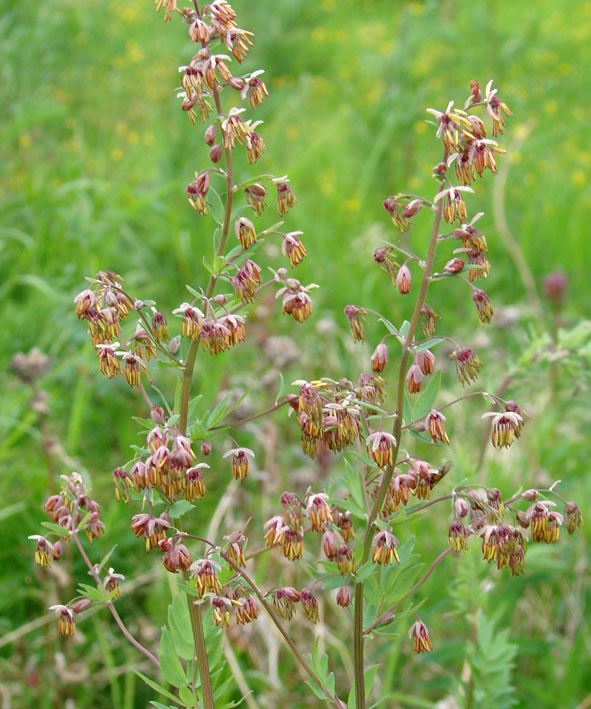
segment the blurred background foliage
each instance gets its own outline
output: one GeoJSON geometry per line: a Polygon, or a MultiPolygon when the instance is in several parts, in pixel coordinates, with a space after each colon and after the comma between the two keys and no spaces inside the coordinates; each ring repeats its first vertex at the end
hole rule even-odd
{"type": "MultiPolygon", "coordinates": [[[[428,105],[443,110],[451,97],[463,104],[472,77],[484,84],[491,78],[512,110],[498,179],[482,179],[468,205],[471,214],[482,209],[492,271],[485,285],[497,313],[492,328],[480,330],[467,289],[450,282],[434,284],[428,300],[443,317],[439,330],[475,348],[486,365],[478,387],[493,389],[510,373],[505,392],[533,414],[519,445],[506,452],[490,451],[479,466],[482,406],[468,404],[448,418],[454,468],[441,486],[486,479],[510,496],[517,488],[562,480],[560,491],[588,512],[590,443],[588,330],[591,202],[589,123],[591,2],[500,3],[492,1],[392,2],[388,0],[297,0],[236,2],[239,24],[257,35],[244,71],[265,67],[270,96],[257,113],[267,149],[256,171],[289,174],[299,205],[287,216],[288,229],[302,229],[309,256],[295,274],[303,283],[318,282],[312,318],[296,330],[269,298],[253,312],[248,344],[211,362],[201,358],[194,387],[211,403],[221,391],[250,391],[243,410],[257,411],[272,403],[282,367],[288,383],[296,378],[358,376],[382,333],[370,326],[370,345],[353,347],[341,309],[350,301],[370,306],[400,323],[411,311],[372,261],[373,249],[396,236],[381,201],[396,191],[433,195],[431,171],[441,152],[423,112],[428,105]],[[567,300],[557,315],[543,298],[542,279],[558,267],[568,276],[567,300]],[[561,353],[540,357],[558,323],[561,353]]],[[[120,614],[152,646],[165,619],[170,585],[128,529],[130,510],[113,504],[110,470],[129,459],[139,431],[130,415],[143,415],[142,402],[121,383],[101,378],[83,325],[76,320],[71,300],[100,268],[116,270],[137,298],[153,298],[166,313],[186,299],[185,283],[204,285],[207,275],[200,260],[211,251],[211,221],[195,216],[182,193],[195,171],[208,165],[201,125],[193,129],[176,100],[177,66],[189,61],[194,49],[178,21],[164,26],[147,0],[30,3],[5,0],[1,17],[0,196],[0,364],[3,380],[0,420],[0,592],[0,668],[2,693],[17,706],[37,706],[142,707],[153,697],[132,672],[142,661],[115,633],[104,610],[80,623],[76,639],[67,646],[55,637],[53,623],[43,625],[46,606],[66,600],[71,590],[62,571],[38,574],[25,536],[38,531],[42,500],[60,474],[76,469],[86,474],[102,507],[108,535],[95,545],[96,560],[116,542],[113,564],[130,579],[131,592],[122,596],[120,614]],[[41,416],[30,407],[31,391],[9,372],[12,355],[36,346],[50,356],[50,368],[40,383],[51,414],[41,416]]],[[[382,664],[376,683],[391,690],[385,706],[460,706],[585,707],[591,703],[589,619],[584,613],[591,600],[587,527],[579,536],[527,553],[525,576],[512,580],[483,565],[476,547],[464,558],[447,560],[420,593],[430,599],[422,611],[436,649],[429,657],[411,658],[405,626],[374,648],[374,661],[382,664]]],[[[222,494],[227,504],[220,535],[253,515],[251,534],[260,536],[260,521],[274,513],[281,490],[320,489],[339,461],[312,462],[302,457],[294,424],[277,415],[272,422],[240,433],[240,442],[257,449],[257,470],[239,491],[228,485],[228,467],[214,454],[203,518],[208,519],[222,494]]],[[[232,651],[260,706],[314,706],[287,658],[277,665],[278,643],[255,634],[249,642],[234,637],[232,651]]],[[[448,512],[438,508],[408,527],[427,563],[446,545],[448,512]]],[[[330,657],[350,668],[349,648],[331,634],[330,623],[347,623],[328,600],[322,638],[330,657]]],[[[436,353],[444,372],[441,400],[449,400],[459,390],[443,347],[436,353]]],[[[274,557],[265,561],[267,579],[299,577],[274,557]]],[[[428,237],[427,222],[420,214],[410,242],[420,254],[428,237]]],[[[170,395],[175,382],[163,368],[157,384],[170,395]]],[[[268,264],[278,262],[277,245],[264,246],[268,264]]],[[[83,581],[84,572],[76,559],[65,559],[83,581]]],[[[310,642],[313,632],[303,627],[300,642],[310,642]]],[[[439,452],[421,451],[435,463],[439,452]]],[[[255,174],[239,161],[242,176],[255,174]]],[[[227,697],[241,696],[233,684],[227,697]]],[[[337,675],[337,688],[350,680],[337,675]]]]}

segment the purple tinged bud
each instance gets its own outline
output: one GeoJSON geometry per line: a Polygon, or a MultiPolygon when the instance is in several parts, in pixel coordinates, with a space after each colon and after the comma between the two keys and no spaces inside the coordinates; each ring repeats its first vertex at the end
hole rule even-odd
{"type": "Polygon", "coordinates": [[[211,124],[206,130],[204,136],[205,143],[210,147],[214,146],[216,135],[217,129],[215,124],[211,124]]]}
{"type": "Polygon", "coordinates": [[[80,613],[87,609],[91,605],[92,601],[88,598],[84,598],[70,606],[72,611],[75,613],[80,613]]]}
{"type": "Polygon", "coordinates": [[[212,162],[216,164],[221,160],[222,154],[222,148],[221,143],[213,146],[209,152],[209,157],[212,162]]]}
{"type": "Polygon", "coordinates": [[[423,205],[422,200],[418,199],[414,199],[407,204],[404,208],[402,212],[402,218],[409,218],[415,216],[421,209],[423,205]]]}

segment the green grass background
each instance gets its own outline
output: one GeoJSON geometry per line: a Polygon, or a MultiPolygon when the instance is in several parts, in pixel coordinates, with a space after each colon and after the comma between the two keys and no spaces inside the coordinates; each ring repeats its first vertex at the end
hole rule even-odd
{"type": "MultiPolygon", "coordinates": [[[[550,312],[541,295],[541,280],[557,267],[570,277],[563,321],[568,327],[588,317],[591,301],[588,273],[591,266],[591,149],[589,129],[591,2],[397,2],[382,0],[296,0],[235,2],[239,23],[257,36],[244,70],[265,69],[270,95],[258,112],[267,149],[256,170],[289,175],[299,203],[287,218],[288,229],[303,229],[308,256],[296,277],[316,284],[313,318],[295,333],[301,356],[285,377],[352,376],[367,364],[368,349],[351,347],[341,310],[349,301],[372,306],[399,322],[410,312],[370,259],[375,247],[396,234],[380,203],[389,194],[406,190],[432,196],[431,168],[441,151],[424,119],[427,105],[443,109],[451,97],[461,106],[471,78],[494,82],[513,112],[503,143],[509,154],[500,158],[504,188],[489,176],[479,182],[468,208],[487,212],[481,223],[488,238],[492,271],[485,285],[501,318],[486,335],[478,328],[468,293],[454,284],[436,287],[429,300],[443,316],[441,330],[479,346],[487,363],[482,386],[494,387],[525,349],[549,327],[550,312]],[[505,221],[537,289],[542,308],[526,289],[503,227],[505,221]]],[[[104,268],[118,271],[137,297],[155,299],[167,313],[185,299],[184,283],[203,284],[207,276],[200,259],[211,250],[211,221],[197,217],[187,205],[183,188],[207,161],[201,126],[192,127],[175,99],[177,68],[192,56],[192,46],[179,22],[164,25],[149,2],[7,2],[0,17],[0,74],[4,99],[0,107],[0,367],[3,377],[0,417],[0,530],[0,632],[9,633],[42,614],[48,603],[25,536],[36,531],[49,478],[35,415],[28,407],[30,393],[8,372],[12,354],[38,346],[51,356],[52,366],[43,382],[52,412],[48,427],[70,458],[89,472],[110,531],[100,550],[119,542],[117,566],[133,578],[144,570],[124,511],[111,504],[110,469],[128,459],[138,431],[130,416],[141,414],[141,403],[125,387],[100,378],[84,328],[74,317],[72,301],[87,277],[104,268]]],[[[494,590],[472,598],[461,590],[490,580],[482,564],[471,564],[474,576],[458,581],[446,573],[426,589],[429,625],[439,637],[439,653],[428,660],[409,658],[402,628],[390,652],[380,649],[385,682],[399,688],[401,706],[414,693],[428,705],[458,691],[466,654],[465,635],[478,606],[509,634],[519,650],[510,680],[519,706],[585,706],[589,696],[589,626],[584,610],[590,599],[585,534],[533,555],[528,576],[513,581],[493,574],[494,590]]],[[[519,452],[489,457],[488,477],[509,495],[518,484],[562,479],[565,496],[589,500],[589,399],[582,372],[576,366],[559,374],[558,395],[548,404],[549,375],[536,367],[510,393],[531,407],[535,417],[519,452]]],[[[144,706],[151,696],[128,669],[138,658],[117,642],[103,612],[82,628],[84,637],[66,652],[67,665],[96,674],[92,697],[43,656],[46,639],[38,628],[1,648],[6,684],[19,707],[35,699],[42,706],[57,705],[70,695],[81,706],[144,706]]],[[[262,409],[270,398],[256,389],[266,366],[255,336],[238,356],[226,355],[197,373],[196,388],[212,399],[219,387],[252,385],[262,409]]],[[[121,604],[134,623],[161,626],[169,591],[164,581],[153,581],[121,604]]],[[[477,409],[468,408],[466,418],[453,421],[456,477],[485,475],[473,469],[479,443],[477,409]]],[[[413,529],[427,554],[437,551],[445,537],[445,520],[424,520],[413,529]]],[[[288,474],[302,465],[292,425],[278,457],[286,486],[295,487],[288,474]]],[[[256,320],[261,338],[271,331],[294,336],[291,320],[263,315],[256,320]]],[[[420,218],[410,243],[419,253],[428,239],[428,223],[420,218]]],[[[257,675],[251,675],[252,687],[277,698],[257,675]]],[[[451,375],[444,378],[444,393],[458,391],[451,375]]],[[[172,392],[172,380],[163,370],[161,386],[172,392]]],[[[69,472],[66,459],[52,474],[69,472]]],[[[242,175],[254,174],[239,161],[242,175]]]]}

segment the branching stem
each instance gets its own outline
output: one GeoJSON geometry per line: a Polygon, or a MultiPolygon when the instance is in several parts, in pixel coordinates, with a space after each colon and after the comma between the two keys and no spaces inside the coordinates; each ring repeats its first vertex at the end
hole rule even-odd
{"type": "MultiPolygon", "coordinates": [[[[204,709],[214,709],[214,702],[206,648],[202,625],[201,608],[189,600],[189,608],[202,689],[204,709]]],[[[179,411],[179,431],[181,435],[186,435],[191,387],[195,362],[199,344],[199,339],[191,342],[182,378],[179,411]]],[[[216,252],[216,256],[221,256],[225,250],[229,229],[232,211],[233,191],[233,171],[231,151],[227,144],[223,134],[224,149],[226,162],[226,199],[224,219],[216,252]]],[[[213,92],[217,112],[219,119],[223,117],[219,91],[214,85],[213,92]]],[[[209,299],[212,295],[218,278],[212,274],[209,280],[205,296],[209,299]]]]}
{"type": "MultiPolygon", "coordinates": [[[[160,664],[157,658],[132,636],[124,624],[115,607],[112,601],[106,601],[106,604],[119,628],[128,641],[150,660],[159,670],[160,664]]],[[[96,583],[101,587],[106,597],[108,593],[101,579],[80,541],[78,533],[74,531],[72,536],[80,553],[96,583]]]]}
{"type": "MultiPolygon", "coordinates": [[[[441,221],[443,200],[439,200],[436,208],[426,261],[419,292],[407,334],[403,342],[398,376],[396,417],[394,423],[393,432],[396,442],[393,453],[393,460],[397,460],[402,430],[402,417],[405,375],[415,331],[418,325],[422,307],[426,298],[433,266],[439,227],[441,221]]],[[[366,705],[364,671],[365,672],[364,653],[363,620],[364,582],[357,582],[355,587],[354,648],[356,709],[365,709],[366,705]]],[[[394,466],[388,466],[384,471],[383,477],[368,519],[363,542],[363,550],[359,567],[368,561],[374,530],[374,523],[383,506],[394,471],[394,466]]],[[[448,158],[445,150],[443,162],[448,158]]],[[[438,191],[444,190],[442,182],[438,191]]]]}

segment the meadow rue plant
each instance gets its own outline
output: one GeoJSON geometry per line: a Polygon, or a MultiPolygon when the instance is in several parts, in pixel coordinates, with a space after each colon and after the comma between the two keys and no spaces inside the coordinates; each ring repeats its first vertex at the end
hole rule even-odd
{"type": "Polygon", "coordinates": [[[441,285],[465,287],[471,296],[477,323],[487,325],[494,315],[491,300],[474,282],[485,280],[490,271],[482,212],[470,217],[469,199],[474,181],[497,171],[496,158],[505,151],[493,140],[504,133],[509,110],[489,81],[483,92],[474,80],[462,108],[428,109],[441,152],[433,168],[434,193],[427,196],[401,193],[387,197],[383,204],[399,233],[412,234],[416,215],[429,213],[433,221],[426,255],[409,248],[410,239],[396,239],[377,248],[372,258],[391,281],[392,297],[411,296],[412,317],[398,325],[369,307],[350,304],[344,308],[354,342],[366,342],[366,324],[373,318],[385,332],[357,381],[326,376],[316,380],[296,380],[293,390],[259,413],[229,420],[239,403],[226,397],[208,411],[192,388],[197,355],[214,357],[241,344],[248,335],[251,305],[272,289],[283,313],[301,324],[311,315],[314,284],[303,285],[289,274],[307,257],[301,231],[283,231],[283,221],[262,227],[272,198],[281,218],[297,203],[287,176],[235,174],[235,156],[243,151],[250,166],[256,164],[265,149],[259,123],[250,116],[269,94],[260,70],[241,75],[240,66],[253,44],[253,32],[239,28],[235,11],[225,0],[180,9],[175,0],[157,0],[166,21],[178,16],[196,47],[188,63],[180,68],[180,107],[195,126],[204,123],[204,161],[186,187],[187,202],[200,218],[213,218],[215,253],[202,261],[209,274],[207,283],[187,285],[188,298],[172,311],[174,327],[153,301],[139,299],[126,290],[122,276],[101,270],[75,298],[76,316],[86,322],[102,375],[123,379],[142,396],[149,413],[142,423],[144,439],[133,460],[112,471],[116,500],[130,508],[130,529],[151,555],[160,555],[165,572],[178,576],[182,603],[174,599],[161,637],[159,659],[130,633],[115,607],[125,578],[112,567],[91,561],[87,546],[106,532],[100,509],[79,473],[62,476],[63,486],[45,502],[47,535],[34,535],[36,564],[47,567],[60,559],[64,543],[72,543],[86,564],[95,585],[80,584],[79,595],[54,607],[61,634],[74,635],[77,616],[91,605],[106,605],[124,636],[151,662],[177,694],[147,677],[149,685],[180,706],[214,708],[221,692],[212,663],[211,625],[234,631],[265,613],[280,633],[313,694],[328,706],[366,708],[375,669],[366,667],[366,645],[388,626],[402,623],[416,653],[430,652],[438,645],[413,605],[413,595],[449,554],[461,555],[471,542],[481,544],[483,559],[514,576],[524,573],[527,543],[557,543],[563,522],[571,534],[583,524],[580,508],[559,495],[555,486],[506,494],[494,487],[468,482],[435,497],[431,494],[450,470],[450,463],[434,464],[412,453],[414,442],[430,443],[436,456],[454,444],[446,429],[451,407],[478,396],[493,406],[482,418],[490,420],[492,446],[507,449],[520,437],[527,415],[517,403],[485,391],[471,391],[443,404],[438,402],[441,374],[434,351],[444,341],[452,344],[457,377],[463,386],[475,383],[483,363],[470,347],[438,332],[440,316],[427,301],[441,285]],[[309,457],[351,451],[339,465],[341,477],[328,479],[325,490],[309,488],[303,495],[284,490],[270,519],[247,530],[226,528],[218,539],[194,534],[206,526],[198,508],[214,472],[205,460],[215,451],[222,461],[215,473],[243,484],[259,454],[233,438],[229,431],[282,410],[291,413],[291,428],[299,431],[302,451],[309,457]],[[353,613],[352,637],[341,639],[355,649],[353,681],[336,681],[334,669],[315,644],[308,655],[289,622],[319,623],[321,596],[336,608],[328,623],[342,613],[353,613]],[[441,503],[447,506],[450,522],[444,548],[412,586],[399,591],[400,570],[408,565],[414,544],[401,523],[408,517],[441,503]],[[295,588],[292,573],[255,582],[256,559],[269,552],[305,566],[306,584],[295,588]],[[153,359],[165,362],[179,373],[174,406],[161,401],[153,359]],[[280,241],[279,261],[266,278],[256,259],[264,240],[280,241]]]}

